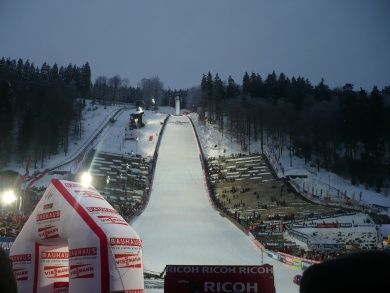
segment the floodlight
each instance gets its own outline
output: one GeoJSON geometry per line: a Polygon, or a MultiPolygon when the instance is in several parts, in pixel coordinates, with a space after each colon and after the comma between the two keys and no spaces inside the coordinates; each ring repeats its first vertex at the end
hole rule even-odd
{"type": "Polygon", "coordinates": [[[88,172],[84,172],[81,177],[81,183],[84,187],[89,188],[92,182],[92,177],[90,173],[88,172]]]}
{"type": "Polygon", "coordinates": [[[9,205],[16,201],[17,199],[17,198],[13,190],[8,190],[4,192],[2,196],[2,201],[4,205],[9,205]]]}

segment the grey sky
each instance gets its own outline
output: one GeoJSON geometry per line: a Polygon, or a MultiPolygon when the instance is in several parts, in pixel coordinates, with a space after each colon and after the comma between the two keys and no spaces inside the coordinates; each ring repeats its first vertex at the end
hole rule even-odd
{"type": "Polygon", "coordinates": [[[133,86],[142,78],[158,75],[167,87],[187,87],[198,84],[202,74],[210,70],[214,73],[218,72],[224,80],[230,73],[240,84],[243,73],[254,71],[264,75],[274,70],[278,73],[282,71],[289,75],[303,75],[316,84],[322,76],[331,87],[343,85],[346,81],[370,90],[375,83],[380,87],[390,84],[390,1],[386,0],[268,0],[138,0],[0,0],[0,56],[29,59],[39,66],[45,61],[66,66],[69,62],[81,65],[86,61],[90,62],[94,78],[100,75],[110,76],[118,74],[129,79],[133,86]]]}

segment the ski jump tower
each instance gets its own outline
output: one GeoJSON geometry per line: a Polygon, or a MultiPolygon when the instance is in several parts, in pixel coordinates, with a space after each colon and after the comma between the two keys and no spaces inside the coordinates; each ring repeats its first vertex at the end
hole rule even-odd
{"type": "Polygon", "coordinates": [[[175,107],[176,111],[175,113],[176,115],[180,115],[180,98],[181,97],[177,96],[175,98],[175,107]]]}

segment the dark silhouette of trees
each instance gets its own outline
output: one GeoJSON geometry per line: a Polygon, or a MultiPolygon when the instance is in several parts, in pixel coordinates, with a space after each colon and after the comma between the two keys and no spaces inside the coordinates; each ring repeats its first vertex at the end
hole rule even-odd
{"type": "MultiPolygon", "coordinates": [[[[174,107],[175,105],[175,97],[180,97],[181,104],[181,108],[192,107],[194,102],[193,97],[191,99],[193,100],[191,104],[187,105],[187,96],[190,90],[186,89],[172,89],[168,88],[167,90],[164,90],[163,98],[160,102],[162,106],[169,106],[174,107]]],[[[200,98],[199,96],[198,98],[198,93],[196,93],[196,95],[195,99],[200,98]]],[[[192,89],[193,92],[196,89],[192,89]]]]}
{"type": "Polygon", "coordinates": [[[217,122],[220,131],[229,133],[239,141],[244,150],[251,150],[252,141],[260,141],[260,148],[263,153],[265,144],[272,148],[277,158],[284,150],[290,154],[291,159],[293,155],[301,157],[317,169],[326,168],[351,179],[353,184],[364,184],[379,191],[390,184],[390,113],[390,87],[386,87],[381,91],[375,86],[369,94],[362,89],[355,91],[352,84],[347,83],[342,88],[330,89],[323,79],[315,86],[303,77],[288,77],[283,73],[277,74],[273,71],[263,80],[259,74],[245,72],[242,79],[242,85],[237,85],[229,75],[227,82],[222,82],[216,73],[214,79],[209,71],[202,76],[200,90],[201,101],[199,105],[202,110],[197,112],[203,113],[211,123],[217,122]]]}
{"type": "Polygon", "coordinates": [[[117,103],[133,103],[137,100],[141,100],[143,98],[142,93],[142,89],[139,87],[132,87],[127,79],[123,79],[118,75],[113,76],[115,77],[109,78],[104,76],[100,76],[96,78],[95,82],[92,86],[91,95],[93,100],[98,103],[105,105],[109,105],[117,103]]]}
{"type": "Polygon", "coordinates": [[[37,166],[42,166],[45,159],[60,152],[68,153],[69,137],[80,137],[82,129],[81,112],[84,104],[83,100],[89,97],[91,85],[90,77],[91,73],[88,63],[80,67],[70,64],[66,67],[60,67],[56,64],[50,65],[45,63],[39,68],[29,61],[7,59],[3,58],[0,61],[0,166],[5,167],[13,158],[22,163],[29,158],[37,166]]]}

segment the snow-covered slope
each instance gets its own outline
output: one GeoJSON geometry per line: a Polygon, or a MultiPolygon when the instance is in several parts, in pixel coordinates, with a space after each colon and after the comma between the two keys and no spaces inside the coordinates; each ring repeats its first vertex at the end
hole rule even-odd
{"type": "MultiPolygon", "coordinates": [[[[146,209],[132,224],[143,240],[145,270],[161,272],[167,264],[261,264],[261,254],[259,249],[254,246],[248,236],[246,235],[229,221],[218,214],[212,207],[206,189],[196,140],[190,123],[187,117],[181,116],[171,116],[168,122],[160,147],[150,201],[146,209]]],[[[276,292],[298,292],[298,286],[292,283],[292,277],[300,271],[264,256],[264,262],[274,266],[276,292]]]]}
{"type": "MultiPolygon", "coordinates": [[[[285,146],[280,156],[274,154],[271,142],[267,139],[264,146],[264,150],[278,177],[283,177],[289,175],[306,175],[308,178],[298,178],[294,181],[300,186],[305,185],[306,190],[323,190],[324,194],[329,194],[332,198],[337,198],[337,191],[345,195],[349,198],[355,201],[355,204],[365,206],[378,205],[388,209],[390,215],[390,195],[381,194],[374,191],[365,189],[363,186],[355,186],[351,184],[350,180],[345,179],[333,173],[323,169],[318,170],[305,163],[303,159],[293,156],[290,163],[289,152],[285,146]]],[[[228,133],[221,134],[217,125],[213,124],[200,122],[196,113],[191,113],[191,119],[193,120],[198,132],[204,152],[206,157],[228,156],[232,154],[243,153],[248,153],[248,151],[243,151],[237,140],[228,133]]],[[[261,152],[260,140],[251,142],[251,152],[261,152]]]]}
{"type": "Polygon", "coordinates": [[[117,120],[107,132],[99,145],[98,144],[97,150],[101,152],[107,152],[119,154],[136,153],[144,157],[151,157],[153,156],[161,126],[160,122],[168,115],[157,112],[147,111],[146,110],[143,118],[145,125],[145,127],[133,130],[134,135],[140,139],[138,140],[125,140],[125,130],[129,124],[130,114],[135,112],[133,108],[122,112],[117,118],[117,120]]]}

